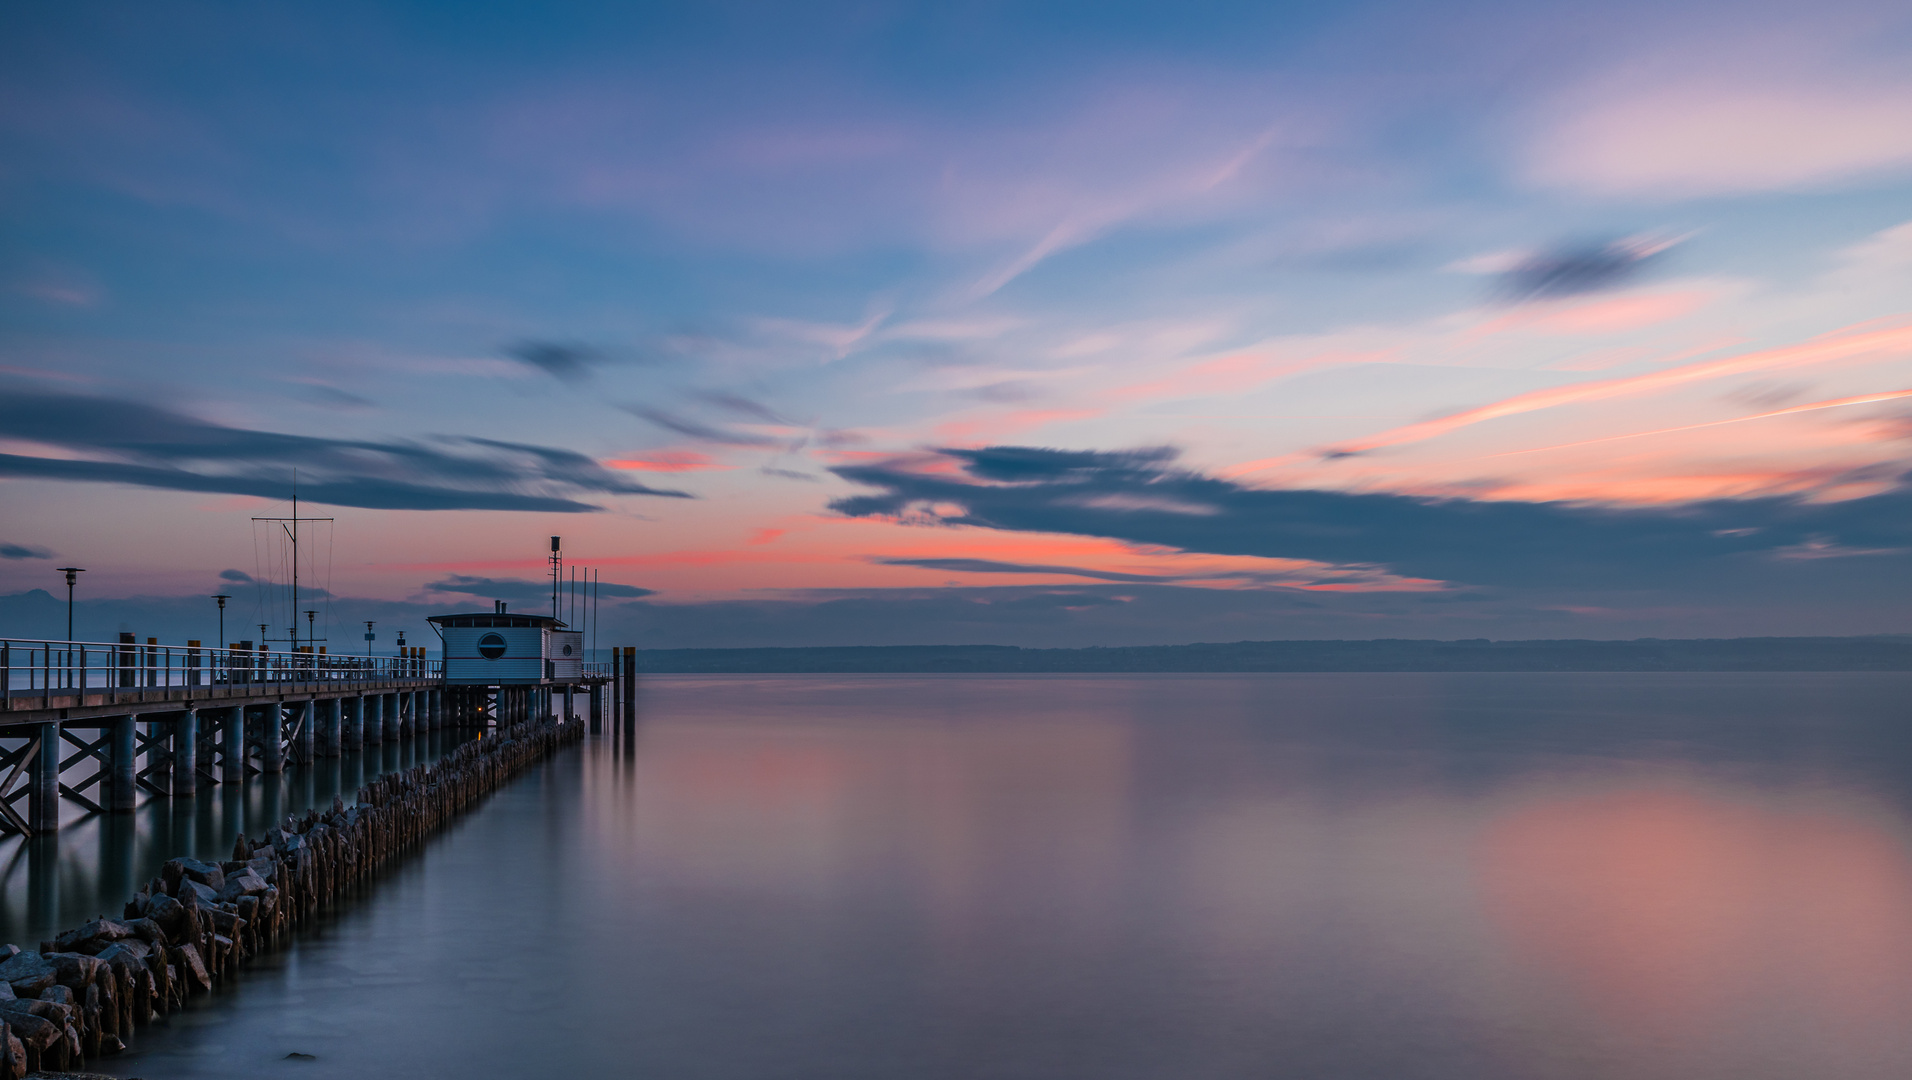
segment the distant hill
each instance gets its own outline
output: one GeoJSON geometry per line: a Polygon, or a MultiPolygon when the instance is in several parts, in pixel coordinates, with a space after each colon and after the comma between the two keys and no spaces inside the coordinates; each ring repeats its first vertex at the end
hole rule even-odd
{"type": "Polygon", "coordinates": [[[974,673],[1599,671],[1912,671],[1912,636],[1835,638],[1642,639],[1627,641],[1569,640],[1382,640],[1248,641],[1222,644],[1066,649],[1032,649],[1009,646],[894,646],[639,650],[637,664],[640,673],[974,673]]]}

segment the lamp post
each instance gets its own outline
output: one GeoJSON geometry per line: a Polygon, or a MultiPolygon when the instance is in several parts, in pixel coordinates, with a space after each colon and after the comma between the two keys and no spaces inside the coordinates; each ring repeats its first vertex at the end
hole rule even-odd
{"type": "MultiPolygon", "coordinates": [[[[218,637],[215,643],[215,656],[225,658],[227,646],[223,629],[223,617],[226,606],[226,601],[231,598],[230,594],[215,594],[209,597],[216,600],[218,609],[218,637]]],[[[215,678],[218,673],[215,669],[215,678]]]]}
{"type": "Polygon", "coordinates": [[[64,573],[69,594],[68,599],[67,642],[69,646],[66,657],[66,684],[71,685],[72,645],[74,634],[73,628],[74,608],[74,590],[78,573],[85,572],[84,568],[68,567],[58,569],[64,573]]]}
{"type": "Polygon", "coordinates": [[[65,574],[69,595],[68,612],[67,641],[69,645],[73,640],[73,620],[74,592],[77,574],[86,571],[82,568],[68,567],[58,569],[65,574]]]}

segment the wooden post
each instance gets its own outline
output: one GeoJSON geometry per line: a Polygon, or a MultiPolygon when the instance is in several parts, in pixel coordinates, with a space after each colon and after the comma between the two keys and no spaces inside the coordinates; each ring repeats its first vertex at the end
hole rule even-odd
{"type": "Polygon", "coordinates": [[[58,722],[36,724],[37,748],[29,767],[29,792],[28,825],[36,834],[57,832],[60,823],[59,790],[59,769],[61,750],[60,726],[58,722]]]}
{"type": "Polygon", "coordinates": [[[288,715],[292,711],[276,701],[267,704],[260,709],[261,719],[259,730],[263,772],[272,774],[283,773],[285,758],[285,729],[288,715]]]}
{"type": "Polygon", "coordinates": [[[328,758],[338,758],[341,754],[341,722],[344,699],[335,697],[324,702],[324,709],[321,715],[319,738],[319,755],[328,758]]]}
{"type": "Polygon", "coordinates": [[[129,715],[114,718],[110,723],[109,763],[110,769],[102,792],[107,809],[114,812],[131,812],[137,807],[137,716],[129,715]]]}
{"type": "Polygon", "coordinates": [[[636,680],[635,657],[636,649],[632,646],[625,646],[623,650],[624,662],[623,667],[624,721],[630,722],[635,720],[635,698],[636,680]]]}
{"type": "Polygon", "coordinates": [[[198,731],[198,716],[196,711],[188,709],[173,720],[172,741],[172,772],[169,790],[173,798],[196,796],[198,778],[196,774],[198,731]]]}
{"type": "Polygon", "coordinates": [[[383,727],[382,716],[383,694],[366,694],[361,699],[361,746],[383,745],[383,727]]]}
{"type": "Polygon", "coordinates": [[[342,723],[342,736],[343,752],[358,753],[364,749],[364,719],[366,700],[362,695],[346,700],[342,703],[345,711],[342,723]]]}
{"type": "Polygon", "coordinates": [[[295,761],[299,763],[310,763],[314,757],[313,751],[316,741],[315,729],[319,721],[320,703],[315,699],[309,699],[302,704],[295,745],[295,761]]]}
{"type": "Polygon", "coordinates": [[[220,778],[223,783],[240,783],[245,779],[245,760],[247,756],[245,745],[246,710],[244,706],[232,706],[223,711],[221,734],[222,738],[220,778]]]}

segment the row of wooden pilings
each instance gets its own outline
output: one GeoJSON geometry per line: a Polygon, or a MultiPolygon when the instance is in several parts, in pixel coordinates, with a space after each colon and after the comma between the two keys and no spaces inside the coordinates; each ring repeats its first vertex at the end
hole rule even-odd
{"type": "MultiPolygon", "coordinates": [[[[282,772],[288,764],[340,756],[442,729],[469,729],[526,722],[553,712],[553,688],[537,686],[471,687],[438,685],[391,688],[319,689],[238,704],[210,703],[161,711],[10,725],[4,736],[27,738],[26,744],[0,755],[0,768],[26,774],[26,785],[16,790],[10,776],[0,795],[0,830],[42,835],[59,829],[61,797],[97,812],[131,812],[147,796],[192,798],[205,786],[242,781],[247,775],[282,772]],[[90,760],[96,763],[88,776],[75,767],[90,760]],[[24,817],[13,804],[24,795],[27,805],[24,817]]],[[[572,687],[563,687],[563,717],[572,716],[572,687]]]]}
{"type": "Polygon", "coordinates": [[[289,816],[259,839],[239,835],[230,862],[173,859],[127,903],[120,919],[96,919],[28,952],[10,944],[0,951],[0,1080],[18,1080],[34,1070],[71,1070],[87,1059],[120,1051],[139,1027],[182,1005],[188,997],[231,982],[249,960],[282,944],[289,933],[350,897],[380,870],[523,769],[582,737],[585,721],[541,719],[501,726],[497,732],[461,745],[438,762],[386,776],[360,789],[354,807],[335,799],[330,809],[289,816]]]}

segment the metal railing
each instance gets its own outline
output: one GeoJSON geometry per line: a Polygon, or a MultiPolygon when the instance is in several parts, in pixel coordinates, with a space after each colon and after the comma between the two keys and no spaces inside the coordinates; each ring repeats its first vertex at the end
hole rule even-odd
{"type": "Polygon", "coordinates": [[[0,637],[0,697],[83,694],[87,691],[161,689],[288,683],[344,683],[441,678],[442,660],[404,657],[358,657],[254,648],[214,648],[135,643],[58,642],[0,637]]]}

